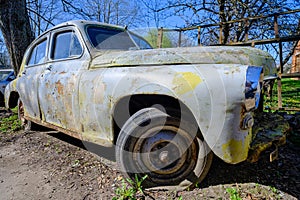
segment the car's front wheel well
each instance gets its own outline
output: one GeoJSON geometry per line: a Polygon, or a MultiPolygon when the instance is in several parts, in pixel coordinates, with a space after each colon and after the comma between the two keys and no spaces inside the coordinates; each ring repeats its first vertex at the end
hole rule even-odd
{"type": "Polygon", "coordinates": [[[179,100],[173,97],[165,95],[155,95],[142,94],[138,95],[127,96],[118,101],[114,108],[113,117],[114,144],[116,144],[117,139],[121,129],[125,123],[133,114],[142,109],[151,107],[155,107],[171,115],[176,115],[176,117],[180,118],[184,115],[186,119],[185,120],[191,123],[197,124],[196,120],[190,109],[183,103],[179,100]]]}

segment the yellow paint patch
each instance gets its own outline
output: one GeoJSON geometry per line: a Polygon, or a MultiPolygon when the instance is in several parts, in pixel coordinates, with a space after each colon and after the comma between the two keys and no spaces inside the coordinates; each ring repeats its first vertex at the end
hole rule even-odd
{"type": "Polygon", "coordinates": [[[202,79],[197,75],[191,72],[178,72],[173,80],[173,84],[176,85],[175,91],[180,95],[184,94],[195,89],[198,84],[202,82],[202,79]]]}
{"type": "Polygon", "coordinates": [[[222,150],[224,154],[224,159],[228,162],[233,164],[246,160],[248,156],[248,153],[252,136],[252,134],[248,134],[244,141],[240,140],[235,140],[233,139],[226,143],[222,145],[222,150]]]}

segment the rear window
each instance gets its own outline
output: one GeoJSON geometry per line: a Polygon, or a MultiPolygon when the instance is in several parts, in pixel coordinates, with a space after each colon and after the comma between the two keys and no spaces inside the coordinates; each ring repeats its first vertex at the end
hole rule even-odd
{"type": "Polygon", "coordinates": [[[55,60],[58,59],[62,59],[66,58],[77,57],[81,55],[83,50],[79,41],[79,40],[76,35],[73,31],[64,31],[66,32],[62,32],[55,35],[54,40],[54,49],[52,53],[51,58],[55,60]]]}

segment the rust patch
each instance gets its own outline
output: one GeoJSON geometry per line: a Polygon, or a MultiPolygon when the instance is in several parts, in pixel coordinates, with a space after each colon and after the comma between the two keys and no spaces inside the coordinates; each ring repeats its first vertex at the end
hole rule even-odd
{"type": "Polygon", "coordinates": [[[252,144],[251,142],[250,150],[247,161],[251,162],[255,162],[258,161],[260,154],[267,149],[273,146],[273,145],[278,146],[285,144],[286,140],[286,136],[290,129],[290,127],[287,121],[281,116],[273,113],[259,112],[260,113],[255,113],[255,123],[252,129],[253,135],[252,144]]]}
{"type": "Polygon", "coordinates": [[[55,83],[57,90],[60,95],[63,95],[64,94],[63,90],[63,86],[60,81],[61,80],[58,81],[55,83]]]}
{"type": "Polygon", "coordinates": [[[29,120],[37,124],[47,127],[51,129],[58,130],[56,131],[62,132],[70,136],[78,139],[81,140],[83,139],[79,133],[75,131],[67,129],[62,127],[56,126],[56,125],[45,122],[38,120],[37,120],[34,118],[33,118],[26,116],[25,119],[29,120]]]}

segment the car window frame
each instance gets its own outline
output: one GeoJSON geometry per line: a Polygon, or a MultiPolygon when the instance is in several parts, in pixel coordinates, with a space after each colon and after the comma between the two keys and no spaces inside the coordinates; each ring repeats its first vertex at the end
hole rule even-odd
{"type": "Polygon", "coordinates": [[[40,38],[32,44],[29,50],[28,56],[27,56],[25,64],[25,68],[28,68],[42,65],[46,63],[48,59],[48,53],[49,39],[49,35],[45,35],[47,36],[44,36],[40,38]],[[45,54],[43,62],[35,64],[29,65],[29,62],[32,55],[33,51],[35,48],[37,46],[43,42],[46,41],[46,43],[45,54]]]}
{"type": "Polygon", "coordinates": [[[80,33],[75,27],[71,26],[67,27],[65,27],[54,30],[51,33],[50,45],[48,59],[49,57],[49,61],[53,62],[57,62],[67,60],[80,59],[84,54],[86,50],[84,49],[86,48],[82,40],[81,34],[80,33]],[[56,36],[62,33],[66,33],[64,32],[73,32],[77,38],[81,46],[82,50],[81,54],[76,56],[73,56],[65,58],[54,59],[53,56],[55,49],[56,36]]]}

